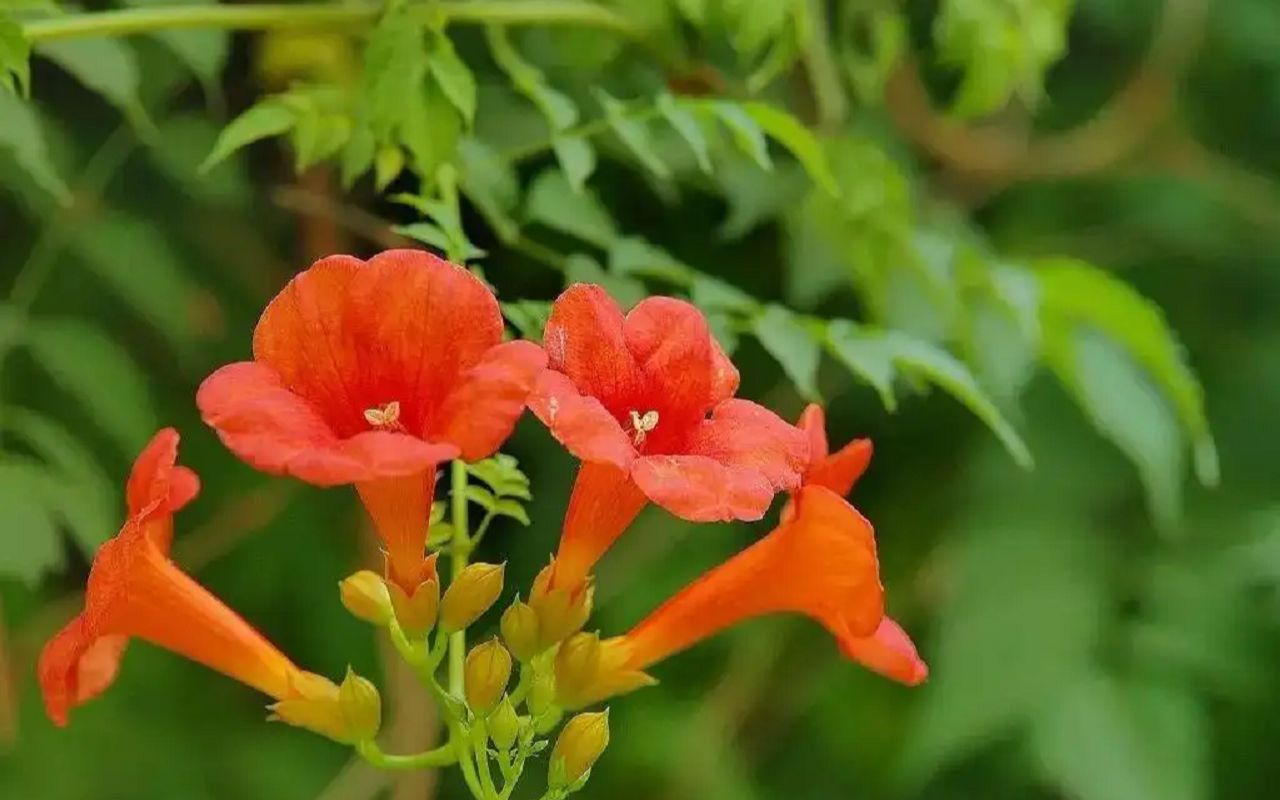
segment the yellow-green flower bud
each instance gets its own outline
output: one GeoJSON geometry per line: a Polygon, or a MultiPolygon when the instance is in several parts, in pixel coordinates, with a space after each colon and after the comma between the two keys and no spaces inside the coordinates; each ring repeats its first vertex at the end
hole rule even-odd
{"type": "Polygon", "coordinates": [[[377,689],[368,681],[349,671],[340,688],[323,676],[302,672],[291,678],[291,695],[270,706],[272,718],[318,733],[341,743],[352,744],[371,739],[378,733],[381,720],[381,703],[377,689]]]}
{"type": "Polygon", "coordinates": [[[439,584],[436,579],[430,579],[418,585],[411,596],[397,584],[391,581],[386,584],[389,592],[396,619],[402,630],[411,637],[420,639],[426,636],[436,624],[437,616],[441,604],[439,584]]]}
{"type": "Polygon", "coordinates": [[[464,669],[465,683],[465,695],[468,705],[476,715],[485,716],[495,707],[505,692],[512,670],[512,660],[510,655],[500,642],[495,638],[477,645],[467,656],[464,669]]]}
{"type": "Polygon", "coordinates": [[[593,604],[594,587],[589,582],[572,590],[551,587],[551,578],[555,563],[544,568],[535,579],[531,591],[529,603],[538,617],[539,649],[544,650],[566,639],[581,630],[589,618],[593,604]]]}
{"type": "Polygon", "coordinates": [[[527,663],[541,651],[539,636],[539,625],[537,616],[531,606],[517,599],[502,615],[500,626],[503,639],[514,657],[522,663],[527,663]]]}
{"type": "Polygon", "coordinates": [[[440,605],[439,623],[446,632],[463,631],[495,603],[503,588],[504,565],[477,563],[469,565],[457,576],[445,592],[440,605]]]}
{"type": "Polygon", "coordinates": [[[354,741],[367,741],[376,738],[381,726],[381,700],[379,692],[372,682],[358,675],[348,668],[347,674],[339,688],[338,701],[349,734],[354,741]]]}
{"type": "Polygon", "coordinates": [[[363,570],[353,574],[339,583],[342,604],[352,615],[361,620],[380,627],[388,625],[394,614],[391,595],[382,577],[376,573],[368,570],[363,570]]]}
{"type": "Polygon", "coordinates": [[[487,723],[490,738],[496,747],[504,751],[508,750],[513,747],[519,736],[521,727],[521,721],[509,697],[504,695],[501,701],[489,717],[487,723]]]}
{"type": "Polygon", "coordinates": [[[562,789],[574,786],[587,777],[589,771],[605,750],[609,742],[608,711],[579,714],[570,719],[561,732],[553,748],[550,759],[549,786],[554,789],[562,789]]]}
{"type": "Polygon", "coordinates": [[[531,714],[539,716],[552,707],[555,701],[556,687],[554,674],[539,668],[534,674],[526,704],[531,714]]]}

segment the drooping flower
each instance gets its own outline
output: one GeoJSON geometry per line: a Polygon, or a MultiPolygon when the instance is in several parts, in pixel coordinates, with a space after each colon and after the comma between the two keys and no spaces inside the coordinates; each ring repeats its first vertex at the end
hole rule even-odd
{"type": "Polygon", "coordinates": [[[491,455],[510,434],[546,358],[541,349],[527,341],[502,342],[503,325],[497,301],[485,285],[466,270],[422,251],[392,249],[365,262],[349,256],[328,256],[295,277],[268,305],[253,335],[253,361],[226,365],[205,380],[196,399],[205,419],[233,452],[258,469],[324,486],[354,484],[386,548],[388,577],[410,596],[425,582],[436,579],[434,561],[423,554],[438,464],[455,457],[474,461],[491,455]]]}
{"type": "MultiPolygon", "coordinates": [[[[804,486],[823,486],[844,497],[869,466],[873,448],[870,439],[855,439],[836,452],[830,454],[823,408],[811,403],[803,412],[798,424],[810,439],[811,459],[803,480],[804,486]]],[[[917,685],[927,679],[928,669],[908,634],[892,619],[886,616],[871,636],[842,641],[841,646],[845,655],[874,671],[906,685],[917,685]]],[[[790,504],[784,511],[784,520],[791,511],[790,504]]]]}
{"type": "Polygon", "coordinates": [[[39,659],[38,676],[48,716],[59,726],[66,726],[71,710],[103,692],[114,680],[128,641],[136,637],[181,655],[257,689],[277,700],[277,714],[295,724],[303,724],[278,708],[282,704],[308,710],[307,727],[340,738],[343,723],[336,707],[338,687],[323,677],[303,671],[222,602],[177,567],[168,557],[173,535],[172,515],[197,495],[200,483],[193,472],[176,464],[179,437],[175,429],[160,430],[136,460],[127,488],[128,518],[118,535],[101,546],[91,567],[83,610],[47,642],[39,659]]]}
{"type": "Polygon", "coordinates": [[[567,707],[578,707],[652,683],[645,669],[739,622],[770,613],[798,613],[818,621],[835,637],[843,652],[853,658],[850,648],[875,633],[884,615],[873,527],[847,502],[823,486],[802,487],[795,497],[796,513],[769,534],[685,587],[623,636],[600,641],[592,634],[581,633],[562,644],[557,659],[558,699],[567,707]]]}
{"type": "Polygon", "coordinates": [[[757,404],[733,397],[740,381],[736,369],[712,336],[704,317],[692,304],[665,296],[645,299],[626,315],[598,285],[576,284],[555,301],[543,338],[550,364],[530,398],[530,407],[563,445],[583,462],[574,486],[555,563],[552,584],[572,590],[581,586],[596,562],[650,500],[679,517],[693,521],[756,520],[764,514],[776,492],[797,487],[808,456],[807,440],[800,431],[757,404]]]}

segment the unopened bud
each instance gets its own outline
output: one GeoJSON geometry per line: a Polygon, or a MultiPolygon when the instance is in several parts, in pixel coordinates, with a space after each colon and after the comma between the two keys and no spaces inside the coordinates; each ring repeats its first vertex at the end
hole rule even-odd
{"type": "Polygon", "coordinates": [[[536,717],[541,715],[555,704],[556,686],[554,674],[546,670],[538,669],[535,673],[530,688],[526,704],[531,714],[536,717]]]}
{"type": "Polygon", "coordinates": [[[505,695],[488,719],[488,730],[490,738],[496,747],[503,751],[510,750],[519,737],[521,725],[520,719],[509,697],[505,695]]]}
{"type": "Polygon", "coordinates": [[[448,632],[464,630],[493,605],[501,593],[503,586],[504,565],[476,563],[467,566],[454,580],[445,592],[440,605],[440,626],[448,632]]]}
{"type": "Polygon", "coordinates": [[[510,652],[520,662],[527,663],[541,651],[539,639],[539,625],[537,615],[531,606],[516,599],[510,607],[503,613],[500,624],[502,636],[510,652]]]}
{"type": "Polygon", "coordinates": [[[441,604],[439,584],[436,579],[429,579],[418,585],[412,595],[407,594],[398,584],[390,581],[387,585],[396,619],[401,628],[411,637],[420,638],[425,637],[436,624],[437,616],[441,604]]]}
{"type": "Polygon", "coordinates": [[[377,689],[368,681],[349,671],[340,688],[324,677],[310,673],[301,672],[291,677],[291,694],[271,706],[272,718],[315,732],[344,744],[353,744],[370,739],[377,734],[381,720],[381,704],[377,689]]]}
{"type": "Polygon", "coordinates": [[[655,681],[646,673],[629,666],[630,647],[625,637],[615,637],[601,642],[598,634],[578,633],[561,644],[555,662],[556,704],[570,710],[587,706],[609,697],[652,685],[655,681]]]}
{"type": "Polygon", "coordinates": [[[510,655],[500,642],[495,638],[479,644],[467,655],[464,672],[465,680],[465,696],[470,709],[479,716],[484,716],[494,708],[505,692],[512,670],[512,660],[510,655]]]}
{"type": "Polygon", "coordinates": [[[370,570],[362,570],[351,575],[339,583],[342,604],[352,615],[361,620],[377,626],[386,626],[394,614],[390,592],[382,577],[370,570]]]}
{"type": "Polygon", "coordinates": [[[551,789],[563,789],[574,786],[584,780],[609,743],[608,711],[579,714],[570,719],[561,732],[552,750],[548,782],[551,789]]]}
{"type": "Polygon", "coordinates": [[[589,581],[576,587],[551,587],[551,580],[554,570],[554,562],[542,570],[535,579],[531,592],[529,603],[538,617],[539,649],[546,649],[562,641],[581,630],[589,618],[592,610],[594,588],[589,581]]]}

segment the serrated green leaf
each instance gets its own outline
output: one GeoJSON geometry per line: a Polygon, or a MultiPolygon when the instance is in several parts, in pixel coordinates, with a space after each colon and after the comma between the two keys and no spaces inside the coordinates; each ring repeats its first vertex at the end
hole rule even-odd
{"type": "Polygon", "coordinates": [[[16,96],[8,92],[0,92],[0,118],[5,121],[0,127],[0,147],[9,150],[18,166],[23,169],[40,188],[53,196],[59,203],[66,205],[70,203],[71,197],[70,191],[54,167],[35,111],[16,96]]]}
{"type": "Polygon", "coordinates": [[[200,167],[201,172],[207,171],[241,148],[262,139],[283,134],[292,129],[296,121],[295,113],[276,98],[267,98],[244,112],[226,126],[219,135],[214,147],[200,167]]]}
{"type": "Polygon", "coordinates": [[[618,138],[643,166],[659,178],[668,180],[671,176],[671,171],[656,154],[650,131],[644,122],[631,116],[629,110],[625,104],[601,90],[597,90],[596,95],[604,109],[606,118],[611,128],[618,138]]]}
{"type": "Polygon", "coordinates": [[[762,128],[741,104],[728,101],[711,101],[706,105],[712,112],[730,131],[733,139],[741,151],[745,154],[761,168],[767,170],[773,168],[768,149],[767,139],[762,128]]]}
{"type": "Polygon", "coordinates": [[[428,60],[430,72],[444,94],[462,116],[469,127],[474,120],[476,105],[476,86],[474,77],[470,69],[458,55],[451,41],[442,34],[433,45],[428,60]]]}
{"type": "Polygon", "coordinates": [[[59,567],[63,561],[61,541],[54,512],[49,502],[49,478],[38,466],[32,463],[14,460],[0,463],[0,523],[7,534],[0,536],[0,576],[9,576],[20,579],[30,586],[34,586],[44,574],[59,567]]]}
{"type": "Polygon", "coordinates": [[[619,237],[615,224],[605,207],[591,191],[575,191],[562,172],[550,169],[544,171],[534,181],[526,198],[526,216],[529,221],[539,223],[605,249],[619,237]]]}
{"type": "Polygon", "coordinates": [[[874,388],[887,411],[896,411],[897,401],[893,389],[895,373],[893,348],[882,334],[863,330],[852,323],[844,320],[833,320],[827,326],[827,345],[831,354],[852,372],[863,379],[874,388]]]}
{"type": "Polygon", "coordinates": [[[768,305],[752,322],[752,330],[764,348],[777,362],[802,396],[811,400],[819,400],[817,377],[821,354],[821,344],[813,330],[789,310],[777,305],[768,305]]]}
{"type": "MultiPolygon", "coordinates": [[[[365,125],[356,124],[353,128],[351,135],[343,149],[341,160],[341,178],[344,188],[350,188],[363,175],[376,166],[376,160],[379,153],[376,140],[371,130],[365,125]]],[[[399,165],[389,165],[392,169],[386,167],[380,168],[375,176],[376,189],[380,192],[398,175],[403,166],[402,152],[397,147],[387,147],[384,151],[397,154],[400,158],[399,165]]]]}
{"type": "Polygon", "coordinates": [[[517,520],[524,526],[529,526],[531,521],[526,510],[520,503],[513,499],[501,499],[496,502],[492,511],[497,515],[504,516],[517,520]]]}
{"type": "Polygon", "coordinates": [[[53,61],[72,75],[87,88],[98,94],[121,111],[136,125],[148,126],[149,122],[139,96],[141,77],[136,59],[128,44],[123,39],[92,38],[56,40],[40,43],[36,49],[37,54],[53,61]]]}
{"type": "Polygon", "coordinates": [[[963,363],[946,351],[927,342],[900,334],[890,333],[888,337],[894,356],[894,364],[900,371],[920,374],[952,395],[983,421],[993,432],[1020,466],[1029,469],[1033,466],[1033,458],[1023,439],[981,388],[969,369],[963,363]]]}
{"type": "Polygon", "coordinates": [[[712,172],[709,146],[697,115],[687,106],[678,101],[670,93],[664,92],[658,95],[656,106],[668,123],[681,137],[693,152],[699,168],[706,173],[712,172]]]}
{"type": "Polygon", "coordinates": [[[493,493],[483,487],[473,484],[467,486],[465,491],[467,499],[471,502],[476,504],[488,511],[493,511],[496,503],[496,499],[493,493]]]}
{"type": "Polygon", "coordinates": [[[1209,797],[1209,729],[1206,712],[1192,690],[1174,685],[1115,678],[1098,672],[1084,675],[1052,702],[1036,719],[1031,734],[1032,748],[1044,775],[1066,795],[1081,800],[1204,800],[1209,797]]]}
{"type": "Polygon", "coordinates": [[[394,6],[382,18],[370,36],[364,52],[362,97],[364,116],[379,144],[390,142],[407,118],[419,111],[424,83],[429,67],[423,34],[419,24],[402,4],[394,6]]]}
{"type": "Polygon", "coordinates": [[[454,159],[462,132],[462,118],[440,88],[433,83],[429,83],[421,90],[421,100],[402,113],[401,134],[404,145],[411,157],[411,162],[416,172],[426,180],[433,180],[438,168],[454,159]]]}
{"type": "Polygon", "coordinates": [[[762,102],[747,102],[742,107],[746,114],[760,126],[766,134],[787,149],[800,163],[813,181],[830,195],[838,195],[840,190],[822,145],[812,132],[790,113],[762,102]]]}
{"type": "Polygon", "coordinates": [[[551,310],[551,303],[543,301],[522,300],[500,304],[504,316],[523,338],[536,342],[540,342],[551,310]]]}
{"type": "Polygon", "coordinates": [[[297,172],[303,172],[311,166],[325,160],[339,152],[347,143],[352,133],[352,124],[349,118],[341,114],[327,113],[318,108],[311,108],[305,113],[299,114],[292,131],[292,139],[295,158],[295,168],[297,172]]]}
{"type": "Polygon", "coordinates": [[[172,342],[181,345],[191,338],[192,287],[185,275],[182,258],[154,225],[119,212],[112,212],[83,223],[74,230],[72,248],[99,279],[172,342]]]}
{"type": "Polygon", "coordinates": [[[3,410],[7,429],[26,444],[45,464],[46,476],[55,492],[53,504],[54,511],[65,522],[84,555],[91,558],[99,545],[113,534],[118,527],[117,488],[80,441],[51,419],[28,409],[10,407],[3,410]]]}
{"type": "Polygon", "coordinates": [[[24,98],[29,96],[30,84],[30,45],[20,24],[6,16],[0,15],[0,86],[24,98]]]}
{"type": "Polygon", "coordinates": [[[127,352],[98,328],[81,320],[65,318],[36,318],[29,322],[27,345],[35,360],[61,388],[80,402],[86,414],[126,452],[133,455],[157,429],[156,413],[142,373],[127,352]]]}
{"type": "Polygon", "coordinates": [[[575,192],[583,192],[587,181],[593,173],[597,162],[595,149],[584,137],[558,136],[552,142],[553,151],[569,184],[575,192]]]}
{"type": "Polygon", "coordinates": [[[1192,445],[1197,476],[1204,485],[1215,485],[1219,474],[1216,449],[1205,413],[1202,389],[1186,362],[1179,343],[1159,308],[1120,280],[1086,263],[1067,259],[1039,261],[1035,274],[1041,289],[1041,321],[1047,348],[1053,353],[1054,343],[1069,335],[1072,327],[1083,324],[1091,326],[1117,342],[1140,367],[1148,373],[1154,386],[1167,395],[1192,445]]]}

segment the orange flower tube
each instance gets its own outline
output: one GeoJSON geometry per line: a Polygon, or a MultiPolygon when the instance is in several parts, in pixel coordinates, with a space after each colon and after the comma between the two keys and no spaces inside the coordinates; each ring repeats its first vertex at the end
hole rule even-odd
{"type": "Polygon", "coordinates": [[[179,654],[248,685],[280,701],[309,699],[334,691],[329,681],[301,670],[241,618],[169,560],[173,513],[196,496],[200,484],[192,471],[175,465],[179,436],[172,428],[160,431],[138,457],[129,481],[127,494],[129,517],[118,535],[104,544],[95,556],[87,586],[84,609],[46,644],[38,663],[38,675],[48,715],[59,726],[67,724],[70,711],[101,693],[113,682],[128,639],[139,638],[179,654]]]}

